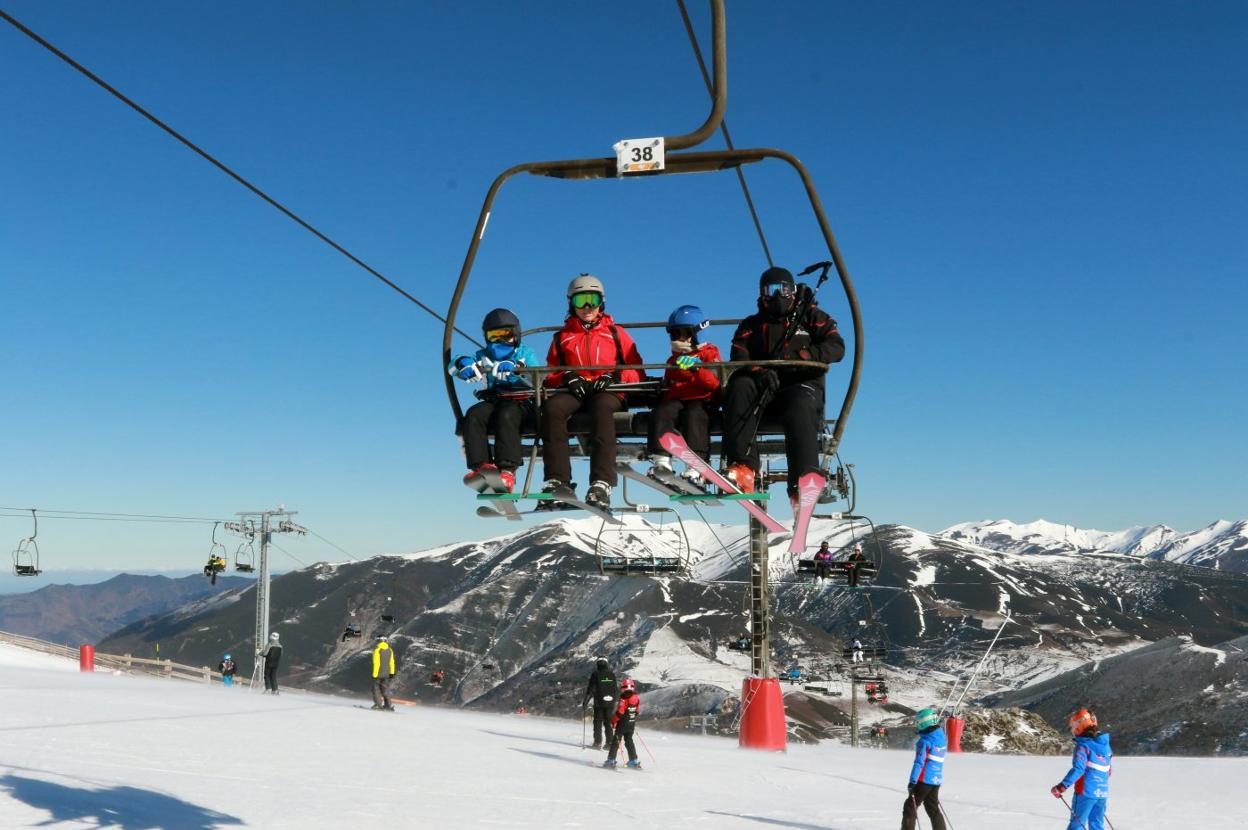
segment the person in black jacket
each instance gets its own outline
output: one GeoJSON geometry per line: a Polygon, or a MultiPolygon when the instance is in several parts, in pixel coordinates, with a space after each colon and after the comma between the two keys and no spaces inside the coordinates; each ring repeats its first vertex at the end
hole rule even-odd
{"type": "Polygon", "coordinates": [[[265,693],[279,694],[276,674],[282,655],[282,646],[280,645],[278,633],[274,632],[270,634],[270,641],[260,653],[264,660],[264,671],[265,693]]]}
{"type": "MultiPolygon", "coordinates": [[[[818,442],[823,423],[825,369],[813,367],[775,368],[757,367],[732,374],[724,400],[724,452],[729,477],[742,492],[754,492],[754,479],[761,465],[754,438],[763,415],[771,413],[782,420],[785,436],[790,498],[795,497],[797,480],[807,473],[819,471],[818,442]]],[[[772,267],[761,274],[758,312],[741,321],[732,339],[731,361],[752,361],[776,359],[838,362],[844,357],[845,345],[834,320],[809,300],[809,286],[797,285],[790,271],[772,267]]]]}
{"type": "Polygon", "coordinates": [[[612,721],[618,696],[617,680],[605,657],[599,657],[596,661],[596,668],[590,675],[583,702],[583,708],[587,707],[592,699],[594,711],[594,749],[608,748],[612,745],[613,733],[612,721]]]}

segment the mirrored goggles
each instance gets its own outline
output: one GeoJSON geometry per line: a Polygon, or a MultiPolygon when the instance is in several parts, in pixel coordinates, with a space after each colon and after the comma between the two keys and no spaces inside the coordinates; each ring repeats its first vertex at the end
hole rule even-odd
{"type": "Polygon", "coordinates": [[[487,342],[494,343],[505,343],[514,342],[515,338],[515,331],[511,328],[501,328],[491,329],[484,332],[487,342]]]}
{"type": "Polygon", "coordinates": [[[571,299],[571,303],[573,307],[578,309],[587,307],[596,308],[602,304],[602,295],[597,292],[579,292],[572,295],[571,299]]]}
{"type": "Polygon", "coordinates": [[[782,296],[789,297],[794,296],[796,291],[796,287],[794,283],[779,282],[763,285],[763,296],[773,296],[778,294],[782,296]]]}

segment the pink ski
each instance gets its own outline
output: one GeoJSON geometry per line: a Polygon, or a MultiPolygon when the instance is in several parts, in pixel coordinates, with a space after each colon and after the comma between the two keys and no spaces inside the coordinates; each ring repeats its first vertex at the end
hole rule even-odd
{"type": "Polygon", "coordinates": [[[794,528],[789,548],[790,553],[804,554],[806,547],[806,537],[810,520],[826,482],[825,478],[818,473],[812,472],[801,477],[798,482],[798,503],[795,510],[794,528]]]}
{"type": "MultiPolygon", "coordinates": [[[[740,491],[734,485],[689,448],[683,437],[672,431],[660,436],[660,443],[669,454],[699,472],[705,480],[717,486],[723,493],[740,495],[740,491]]],[[[785,528],[752,501],[740,499],[739,503],[771,533],[785,533],[785,528]]]]}

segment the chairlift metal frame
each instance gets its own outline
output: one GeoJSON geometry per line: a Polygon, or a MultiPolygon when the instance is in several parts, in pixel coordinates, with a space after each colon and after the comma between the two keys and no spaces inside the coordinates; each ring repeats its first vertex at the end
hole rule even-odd
{"type": "Polygon", "coordinates": [[[598,562],[600,573],[617,575],[660,576],[685,573],[690,565],[691,551],[688,537],[680,514],[672,508],[663,507],[657,508],[642,504],[631,504],[623,508],[617,508],[616,512],[644,516],[654,513],[660,514],[660,522],[656,525],[643,520],[642,527],[623,525],[614,525],[603,520],[595,539],[595,556],[598,562]],[[614,550],[609,543],[611,535],[638,533],[654,533],[656,538],[665,533],[673,534],[677,540],[676,555],[660,557],[651,552],[648,558],[643,556],[631,556],[621,550],[614,550]],[[666,517],[670,514],[676,521],[675,526],[664,526],[666,517]]]}
{"type": "Polygon", "coordinates": [[[37,542],[38,526],[36,509],[32,509],[33,532],[31,536],[21,539],[12,554],[14,574],[20,577],[36,577],[42,573],[40,565],[40,554],[37,542]]]}

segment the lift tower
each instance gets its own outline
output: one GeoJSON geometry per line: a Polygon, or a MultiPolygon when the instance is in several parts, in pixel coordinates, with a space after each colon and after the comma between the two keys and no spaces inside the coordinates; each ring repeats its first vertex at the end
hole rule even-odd
{"type": "Polygon", "coordinates": [[[263,662],[260,658],[261,651],[267,643],[269,634],[270,589],[269,548],[272,533],[295,533],[306,536],[307,530],[290,520],[298,511],[288,511],[280,504],[276,510],[240,512],[236,514],[240,519],[236,522],[228,522],[225,526],[227,530],[240,534],[252,540],[258,536],[260,541],[259,570],[256,586],[255,643],[255,656],[251,684],[252,689],[258,688],[263,681],[263,662]]]}

